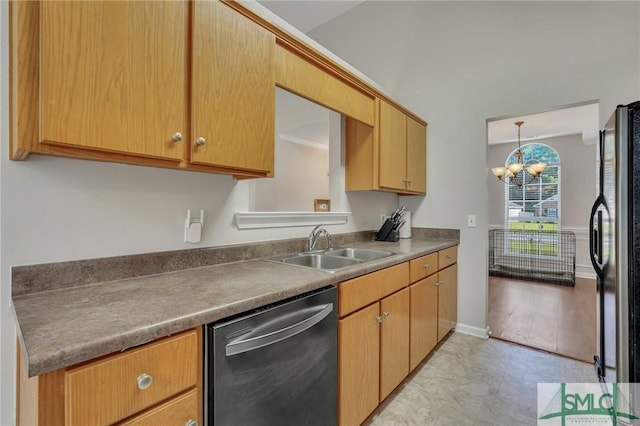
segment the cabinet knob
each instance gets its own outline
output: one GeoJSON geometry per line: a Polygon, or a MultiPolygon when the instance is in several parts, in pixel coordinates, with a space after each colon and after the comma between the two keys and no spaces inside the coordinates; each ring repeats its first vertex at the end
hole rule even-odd
{"type": "Polygon", "coordinates": [[[376,316],[375,318],[378,323],[382,323],[383,319],[383,317],[381,316],[376,316]]]}
{"type": "Polygon", "coordinates": [[[144,390],[150,387],[153,381],[153,377],[145,373],[144,373],[140,375],[139,375],[136,381],[137,385],[140,390],[144,390]]]}
{"type": "Polygon", "coordinates": [[[205,138],[201,137],[198,137],[195,142],[197,144],[195,145],[201,146],[205,145],[206,141],[205,138]]]}
{"type": "Polygon", "coordinates": [[[430,265],[429,264],[425,264],[424,267],[425,269],[429,269],[430,267],[430,265]]]}
{"type": "Polygon", "coordinates": [[[177,132],[173,134],[172,139],[174,142],[178,142],[182,141],[183,137],[181,133],[179,132],[177,132]]]}
{"type": "Polygon", "coordinates": [[[453,257],[453,256],[448,254],[447,256],[446,254],[446,258],[448,259],[452,259],[453,257]]]}
{"type": "Polygon", "coordinates": [[[383,315],[386,319],[387,318],[390,316],[390,313],[388,312],[384,312],[383,315]]]}
{"type": "Polygon", "coordinates": [[[198,426],[198,422],[196,420],[190,419],[185,423],[185,426],[198,426]]]}
{"type": "Polygon", "coordinates": [[[445,284],[443,283],[445,282],[441,282],[439,281],[434,284],[438,287],[439,287],[445,284]]]}

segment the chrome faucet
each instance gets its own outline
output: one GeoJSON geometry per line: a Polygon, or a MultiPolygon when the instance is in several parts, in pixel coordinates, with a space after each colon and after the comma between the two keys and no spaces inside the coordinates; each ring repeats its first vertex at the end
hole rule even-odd
{"type": "Polygon", "coordinates": [[[327,238],[328,249],[332,249],[332,243],[331,234],[320,224],[315,227],[311,232],[308,238],[308,251],[310,252],[314,250],[318,239],[321,236],[325,236],[326,240],[327,238]]]}

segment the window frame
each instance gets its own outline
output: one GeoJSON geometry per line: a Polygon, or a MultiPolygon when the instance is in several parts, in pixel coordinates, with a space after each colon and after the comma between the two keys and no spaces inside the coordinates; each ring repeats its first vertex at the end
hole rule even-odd
{"type": "MultiPolygon", "coordinates": [[[[512,229],[511,227],[513,222],[522,223],[522,230],[526,232],[525,223],[530,222],[534,222],[538,224],[538,231],[544,223],[556,223],[556,232],[561,231],[561,217],[562,213],[561,198],[561,189],[562,185],[561,170],[561,159],[556,149],[546,144],[537,142],[532,142],[521,146],[524,156],[525,165],[539,161],[537,159],[533,162],[533,156],[529,154],[534,151],[534,146],[539,146],[544,147],[546,157],[551,156],[556,161],[547,162],[547,168],[543,174],[548,171],[550,167],[556,167],[556,172],[557,180],[555,184],[556,188],[555,195],[548,198],[556,197],[555,216],[551,221],[549,216],[539,215],[541,216],[514,217],[521,220],[513,220],[509,213],[513,208],[515,203],[520,206],[521,211],[526,210],[526,204],[532,202],[540,204],[547,200],[542,199],[543,178],[540,178],[529,184],[521,186],[522,190],[522,198],[516,200],[510,198],[511,193],[510,188],[517,187],[514,183],[505,185],[504,200],[504,225],[506,230],[512,229]],[[528,200],[526,196],[526,187],[530,187],[534,185],[538,187],[538,200],[528,200]]],[[[558,256],[560,251],[556,249],[556,255],[533,253],[521,253],[512,251],[510,242],[504,242],[505,254],[526,257],[533,257],[554,258],[558,256]]],[[[511,162],[515,161],[515,153],[519,150],[516,147],[507,157],[505,161],[505,166],[511,162]]]]}

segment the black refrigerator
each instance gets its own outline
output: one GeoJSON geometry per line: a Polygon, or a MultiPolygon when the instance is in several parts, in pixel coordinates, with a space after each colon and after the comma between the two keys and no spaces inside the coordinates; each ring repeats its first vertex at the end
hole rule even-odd
{"type": "Polygon", "coordinates": [[[598,352],[594,357],[595,369],[602,383],[640,383],[640,101],[626,105],[618,106],[600,134],[598,157],[598,195],[591,211],[590,224],[590,253],[592,262],[597,274],[597,298],[598,352]]]}

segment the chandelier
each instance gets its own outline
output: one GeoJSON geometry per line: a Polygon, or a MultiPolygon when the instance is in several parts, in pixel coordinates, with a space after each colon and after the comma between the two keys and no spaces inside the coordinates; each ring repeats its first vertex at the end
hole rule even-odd
{"type": "Polygon", "coordinates": [[[516,161],[501,167],[495,167],[491,169],[493,174],[501,181],[508,185],[514,185],[519,186],[530,184],[538,178],[547,167],[547,163],[537,162],[527,165],[526,166],[523,159],[524,155],[521,149],[520,131],[523,121],[519,121],[514,123],[518,128],[518,149],[514,154],[516,161]]]}

